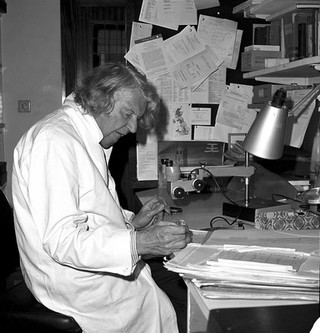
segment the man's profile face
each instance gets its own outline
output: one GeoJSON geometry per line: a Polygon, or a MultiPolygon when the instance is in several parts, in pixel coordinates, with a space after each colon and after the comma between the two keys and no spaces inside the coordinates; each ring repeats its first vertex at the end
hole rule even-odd
{"type": "Polygon", "coordinates": [[[129,133],[134,133],[137,131],[138,121],[143,115],[146,107],[146,102],[139,90],[133,89],[122,89],[114,94],[115,104],[113,109],[110,113],[104,112],[99,115],[95,119],[103,135],[103,138],[100,143],[102,147],[106,149],[111,147],[113,145],[123,136],[129,133]]]}

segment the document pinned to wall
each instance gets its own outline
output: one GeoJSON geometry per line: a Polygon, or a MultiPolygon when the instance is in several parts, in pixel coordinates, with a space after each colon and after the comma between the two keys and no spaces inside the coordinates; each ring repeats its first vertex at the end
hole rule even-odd
{"type": "Polygon", "coordinates": [[[252,92],[252,86],[240,85],[235,84],[225,90],[219,105],[216,120],[216,127],[223,125],[227,133],[247,133],[253,122],[256,116],[255,110],[247,108],[249,103],[250,103],[252,96],[249,92],[249,88],[252,92]]]}
{"type": "Polygon", "coordinates": [[[195,0],[195,5],[198,11],[199,10],[209,8],[216,7],[220,6],[220,4],[219,0],[195,0]]]}
{"type": "Polygon", "coordinates": [[[209,75],[208,79],[208,103],[213,104],[219,104],[222,96],[226,88],[226,78],[227,72],[226,67],[223,63],[218,69],[218,70],[209,75]]]}
{"type": "MultiPolygon", "coordinates": [[[[298,118],[292,117],[288,117],[286,136],[285,140],[285,144],[298,148],[300,148],[303,142],[305,134],[315,107],[315,101],[310,104],[310,105],[298,118]]],[[[298,89],[294,90],[287,90],[287,97],[292,99],[295,105],[306,95],[310,92],[311,89],[298,89]]]]}
{"type": "Polygon", "coordinates": [[[214,126],[204,126],[198,125],[194,127],[194,140],[199,141],[224,141],[219,139],[221,138],[219,137],[223,137],[225,133],[218,128],[214,126]]]}
{"type": "Polygon", "coordinates": [[[211,125],[211,108],[199,107],[193,107],[191,110],[191,125],[211,125]]]}
{"type": "Polygon", "coordinates": [[[234,46],[234,49],[232,58],[231,63],[229,68],[235,70],[237,66],[238,61],[240,52],[241,40],[242,40],[243,30],[241,30],[237,29],[236,34],[234,46]]]}
{"type": "Polygon", "coordinates": [[[173,68],[173,73],[174,77],[178,84],[181,90],[207,78],[210,74],[214,72],[218,69],[222,62],[217,58],[210,47],[206,46],[205,50],[204,50],[195,56],[187,59],[180,64],[175,65],[173,68]]]}
{"type": "Polygon", "coordinates": [[[180,1],[180,8],[181,12],[179,21],[179,25],[197,25],[197,9],[194,0],[183,0],[185,1],[180,1]]]}
{"type": "Polygon", "coordinates": [[[188,25],[188,26],[184,28],[181,32],[165,40],[164,43],[165,48],[169,62],[174,65],[181,63],[185,60],[198,54],[206,48],[206,45],[200,37],[196,31],[194,27],[188,25]]]}
{"type": "Polygon", "coordinates": [[[153,78],[150,79],[150,80],[156,88],[158,94],[161,96],[162,102],[167,105],[169,103],[175,102],[184,103],[191,103],[191,94],[190,89],[180,89],[178,85],[174,79],[172,74],[170,73],[165,75],[153,78]]]}
{"type": "Polygon", "coordinates": [[[139,40],[144,38],[151,37],[152,33],[152,25],[150,24],[138,22],[132,22],[131,36],[130,39],[130,50],[134,45],[135,41],[139,40]]]}
{"type": "Polygon", "coordinates": [[[195,5],[194,0],[143,0],[139,17],[139,21],[144,22],[174,30],[178,30],[179,25],[184,25],[189,24],[193,25],[197,24],[197,9],[195,5]]]}
{"type": "Polygon", "coordinates": [[[214,50],[221,62],[224,61],[225,65],[231,69],[236,39],[237,31],[237,27],[238,23],[232,20],[213,17],[201,14],[199,18],[198,28],[197,30],[201,38],[214,50]]]}
{"type": "Polygon", "coordinates": [[[158,142],[157,138],[155,134],[148,135],[145,143],[137,142],[136,150],[137,160],[137,177],[138,181],[153,180],[158,180],[158,154],[157,152],[158,142]]]}
{"type": "MultiPolygon", "coordinates": [[[[136,56],[138,60],[138,64],[139,68],[143,71],[148,78],[150,78],[166,74],[169,72],[169,68],[166,53],[164,49],[163,37],[159,34],[148,38],[142,39],[135,41],[135,44],[129,52],[133,52],[136,56]]],[[[125,56],[128,61],[132,59],[125,56]]]]}

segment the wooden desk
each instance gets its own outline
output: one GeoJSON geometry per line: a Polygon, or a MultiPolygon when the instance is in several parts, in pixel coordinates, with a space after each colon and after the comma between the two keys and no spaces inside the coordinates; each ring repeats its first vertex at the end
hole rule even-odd
{"type": "MultiPolygon", "coordinates": [[[[308,333],[316,320],[319,316],[319,304],[301,301],[271,300],[212,300],[204,298],[199,291],[190,280],[184,279],[188,289],[188,333],[222,333],[226,332],[245,333],[308,333]]],[[[177,217],[185,220],[191,229],[196,229],[207,228],[212,217],[222,214],[222,203],[227,199],[220,193],[192,194],[181,200],[172,200],[166,189],[160,188],[138,192],[137,196],[142,204],[143,204],[157,194],[165,198],[170,205],[183,208],[183,212],[178,214],[177,217]]],[[[241,198],[232,196],[232,200],[240,200],[241,198]]]]}

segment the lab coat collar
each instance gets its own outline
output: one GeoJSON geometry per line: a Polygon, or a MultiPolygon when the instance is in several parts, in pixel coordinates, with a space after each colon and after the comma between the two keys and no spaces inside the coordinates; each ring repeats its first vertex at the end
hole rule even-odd
{"type": "Polygon", "coordinates": [[[86,127],[87,132],[91,134],[93,138],[93,140],[99,143],[103,139],[103,135],[93,116],[85,112],[85,111],[80,105],[75,103],[74,100],[74,93],[71,93],[65,100],[63,104],[64,106],[68,106],[77,112],[75,114],[76,116],[74,120],[78,122],[79,121],[81,121],[82,125],[86,127]]]}

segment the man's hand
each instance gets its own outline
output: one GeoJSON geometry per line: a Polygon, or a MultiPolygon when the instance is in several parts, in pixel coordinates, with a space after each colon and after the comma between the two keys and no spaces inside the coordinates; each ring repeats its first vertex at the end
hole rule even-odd
{"type": "Polygon", "coordinates": [[[157,255],[169,255],[172,253],[184,248],[189,243],[192,241],[192,234],[186,225],[179,226],[173,222],[158,222],[143,230],[137,232],[137,251],[139,255],[144,255],[148,254],[157,255]]]}
{"type": "Polygon", "coordinates": [[[166,211],[170,212],[170,208],[166,202],[163,198],[158,196],[154,196],[152,199],[145,203],[141,209],[138,214],[136,214],[132,221],[132,223],[137,230],[144,228],[152,222],[157,222],[162,220],[163,218],[164,211],[166,211]]]}

